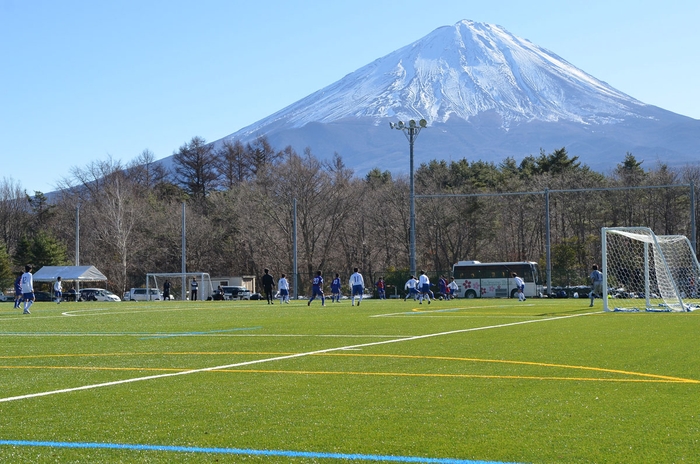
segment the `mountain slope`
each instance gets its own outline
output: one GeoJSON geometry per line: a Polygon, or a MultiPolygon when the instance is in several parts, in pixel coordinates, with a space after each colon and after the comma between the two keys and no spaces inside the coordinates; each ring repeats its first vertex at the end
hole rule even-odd
{"type": "Polygon", "coordinates": [[[577,68],[560,57],[510,33],[498,26],[464,20],[452,26],[439,28],[423,38],[347,75],[342,79],[267,117],[216,142],[238,139],[244,142],[265,134],[277,149],[290,145],[299,151],[308,146],[320,157],[329,157],[336,151],[360,174],[374,167],[387,168],[406,155],[406,147],[388,127],[387,121],[426,118],[429,126],[416,142],[417,161],[466,158],[470,160],[501,161],[509,156],[518,160],[543,148],[548,152],[565,146],[570,153],[595,169],[607,169],[622,161],[626,152],[631,152],[639,159],[677,164],[694,162],[700,152],[700,122],[640,102],[577,68]]]}

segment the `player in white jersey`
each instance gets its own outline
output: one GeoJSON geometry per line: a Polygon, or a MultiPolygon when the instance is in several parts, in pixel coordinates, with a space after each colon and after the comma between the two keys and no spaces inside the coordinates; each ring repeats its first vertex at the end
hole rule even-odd
{"type": "Polygon", "coordinates": [[[457,292],[459,291],[459,287],[455,281],[454,277],[451,277],[450,280],[448,287],[450,291],[450,299],[457,298],[457,292]]]}
{"type": "Polygon", "coordinates": [[[352,306],[356,305],[355,304],[355,296],[358,295],[359,296],[358,305],[359,306],[362,300],[364,292],[364,281],[363,276],[359,273],[359,269],[355,266],[354,273],[350,276],[349,283],[352,290],[351,294],[352,298],[352,306]]]}
{"type": "Polygon", "coordinates": [[[23,314],[30,314],[29,309],[34,302],[35,298],[33,287],[33,277],[31,273],[32,267],[31,265],[25,265],[25,273],[22,274],[21,279],[21,285],[24,302],[24,309],[23,314]]]}
{"type": "Polygon", "coordinates": [[[56,281],[53,286],[54,296],[56,299],[56,303],[60,304],[62,297],[62,285],[61,278],[62,277],[58,276],[56,281]]]}
{"type": "Polygon", "coordinates": [[[280,304],[285,303],[289,304],[289,284],[286,278],[286,274],[282,274],[278,282],[278,287],[280,298],[280,304]]]}
{"type": "Polygon", "coordinates": [[[430,281],[428,277],[422,269],[419,277],[418,289],[420,293],[419,304],[422,304],[423,299],[426,298],[429,304],[431,303],[430,296],[430,281]]]}
{"type": "Polygon", "coordinates": [[[418,293],[417,288],[416,289],[418,282],[415,277],[412,274],[405,284],[405,290],[407,290],[407,293],[404,299],[404,302],[410,296],[415,301],[417,297],[418,293]]]}
{"type": "Polygon", "coordinates": [[[525,301],[526,299],[524,294],[525,284],[523,279],[516,274],[518,273],[512,272],[512,278],[513,276],[515,286],[517,290],[518,298],[519,301],[525,301]]]}

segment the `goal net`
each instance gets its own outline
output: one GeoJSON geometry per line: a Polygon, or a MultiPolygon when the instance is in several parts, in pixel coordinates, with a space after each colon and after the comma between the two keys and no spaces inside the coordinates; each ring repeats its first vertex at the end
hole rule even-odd
{"type": "Polygon", "coordinates": [[[700,265],[688,239],[680,235],[655,235],[651,229],[644,227],[602,228],[602,240],[603,260],[602,264],[603,282],[603,306],[606,311],[691,311],[700,307],[700,297],[697,286],[700,278],[700,265]]]}
{"type": "Polygon", "coordinates": [[[188,273],[150,273],[146,274],[146,288],[156,288],[163,292],[165,282],[168,281],[170,285],[170,292],[171,298],[184,300],[191,299],[190,292],[191,286],[191,282],[196,279],[198,285],[197,300],[206,300],[213,296],[214,291],[209,274],[201,272],[190,272],[188,273]]]}

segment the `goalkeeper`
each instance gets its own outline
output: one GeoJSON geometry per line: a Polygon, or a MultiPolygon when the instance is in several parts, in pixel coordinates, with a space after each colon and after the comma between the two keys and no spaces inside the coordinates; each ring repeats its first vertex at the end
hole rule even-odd
{"type": "Polygon", "coordinates": [[[597,293],[603,299],[602,291],[603,275],[598,269],[598,265],[593,265],[592,268],[593,269],[589,277],[591,282],[592,288],[590,295],[590,308],[594,305],[595,294],[597,293]]]}

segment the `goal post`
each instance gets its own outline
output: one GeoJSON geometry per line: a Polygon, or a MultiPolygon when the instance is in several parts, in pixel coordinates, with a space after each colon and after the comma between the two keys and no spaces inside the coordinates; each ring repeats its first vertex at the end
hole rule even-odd
{"type": "Polygon", "coordinates": [[[697,285],[700,278],[700,265],[687,237],[680,235],[657,235],[648,227],[618,227],[616,228],[602,228],[601,236],[602,246],[603,306],[605,311],[691,311],[700,307],[700,298],[697,285]]]}
{"type": "Polygon", "coordinates": [[[191,272],[183,273],[146,273],[146,289],[155,288],[162,291],[165,280],[169,280],[171,284],[171,295],[180,295],[181,300],[187,299],[187,294],[191,280],[195,277],[198,281],[198,300],[206,300],[213,295],[214,291],[209,274],[204,272],[191,272]]]}

